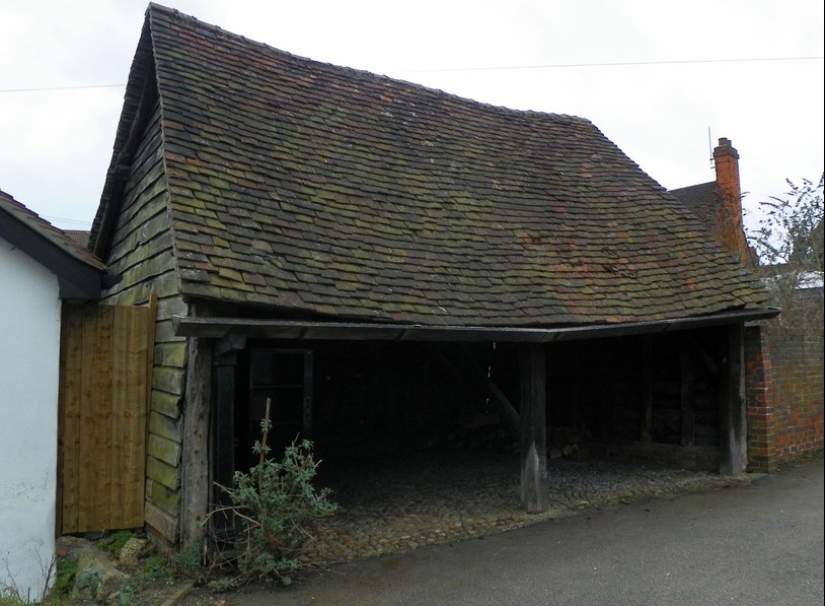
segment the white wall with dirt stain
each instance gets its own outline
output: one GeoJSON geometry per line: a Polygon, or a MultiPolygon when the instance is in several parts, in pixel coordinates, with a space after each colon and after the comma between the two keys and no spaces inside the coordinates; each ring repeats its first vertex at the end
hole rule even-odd
{"type": "Polygon", "coordinates": [[[24,600],[38,600],[54,579],[47,576],[54,557],[57,469],[58,388],[61,308],[57,276],[4,239],[0,237],[0,593],[16,592],[24,600]]]}

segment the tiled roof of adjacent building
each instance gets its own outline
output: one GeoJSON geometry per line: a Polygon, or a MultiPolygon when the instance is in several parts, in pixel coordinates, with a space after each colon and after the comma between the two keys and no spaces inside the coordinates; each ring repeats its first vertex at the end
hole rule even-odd
{"type": "Polygon", "coordinates": [[[5,211],[11,217],[18,221],[20,225],[28,228],[45,240],[51,243],[62,251],[90,266],[101,270],[105,269],[105,265],[88,250],[65,232],[57,228],[8,194],[0,189],[0,211],[5,211]]]}
{"type": "Polygon", "coordinates": [[[63,233],[78,245],[84,248],[87,246],[89,239],[90,232],[86,230],[63,230],[63,233]]]}
{"type": "MultiPolygon", "coordinates": [[[[461,326],[547,326],[649,321],[695,316],[762,304],[766,297],[753,275],[710,241],[697,219],[588,121],[577,117],[495,107],[402,81],[294,56],[156,5],[151,4],[133,68],[114,155],[127,139],[143,74],[155,72],[161,110],[163,148],[178,274],[183,296],[288,310],[313,317],[461,326]]],[[[92,232],[93,243],[99,236],[111,190],[107,188],[92,232]]]]}
{"type": "Polygon", "coordinates": [[[676,197],[683,205],[691,211],[709,232],[713,232],[718,229],[717,220],[718,215],[719,197],[717,182],[713,181],[711,182],[670,190],[670,193],[676,197]]]}

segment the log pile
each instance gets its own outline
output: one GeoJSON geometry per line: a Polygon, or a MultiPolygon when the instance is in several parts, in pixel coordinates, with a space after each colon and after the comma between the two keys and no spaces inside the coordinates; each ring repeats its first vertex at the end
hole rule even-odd
{"type": "Polygon", "coordinates": [[[556,428],[548,428],[547,445],[548,443],[548,459],[573,458],[583,458],[589,455],[589,451],[585,444],[592,436],[589,430],[584,428],[558,427],[556,428]]]}

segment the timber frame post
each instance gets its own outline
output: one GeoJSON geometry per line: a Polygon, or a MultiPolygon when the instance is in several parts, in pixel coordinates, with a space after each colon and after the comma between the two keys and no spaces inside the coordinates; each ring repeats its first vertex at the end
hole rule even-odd
{"type": "Polygon", "coordinates": [[[206,530],[204,522],[209,512],[210,488],[209,457],[209,424],[211,404],[211,371],[212,347],[208,341],[200,338],[189,338],[185,406],[183,418],[182,484],[181,531],[182,545],[196,544],[200,553],[206,530]]]}
{"type": "Polygon", "coordinates": [[[745,394],[744,333],[744,324],[740,322],[723,328],[722,347],[722,362],[720,370],[720,408],[719,430],[720,436],[720,475],[733,475],[744,472],[747,466],[747,410],[745,394]]]}
{"type": "MultiPolygon", "coordinates": [[[[238,361],[238,353],[246,347],[246,335],[231,333],[215,343],[213,354],[214,380],[213,391],[213,411],[212,428],[213,442],[211,450],[212,472],[212,481],[219,486],[232,487],[235,469],[234,452],[234,441],[235,435],[234,420],[236,393],[236,372],[238,361]]],[[[227,516],[213,516],[212,522],[214,530],[227,530],[232,527],[232,520],[227,516]]],[[[228,495],[216,485],[212,491],[214,495],[215,506],[230,505],[228,495]]]]}
{"type": "Polygon", "coordinates": [[[545,354],[543,344],[526,344],[520,350],[521,400],[521,429],[520,452],[521,468],[520,499],[521,505],[529,513],[537,513],[545,511],[548,506],[548,499],[546,478],[547,470],[546,427],[546,399],[545,354]]]}

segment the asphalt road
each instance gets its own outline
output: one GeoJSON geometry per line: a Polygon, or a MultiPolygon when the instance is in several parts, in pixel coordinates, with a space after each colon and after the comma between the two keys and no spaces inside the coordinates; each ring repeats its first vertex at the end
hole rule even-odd
{"type": "MultiPolygon", "coordinates": [[[[229,606],[365,605],[465,605],[469,606],[588,605],[677,606],[730,604],[784,606],[823,605],[823,458],[821,453],[748,485],[627,505],[590,512],[483,539],[337,566],[311,575],[299,586],[290,589],[250,590],[225,597],[229,606]]],[[[205,604],[205,596],[200,594],[183,604],[205,604]]]]}

